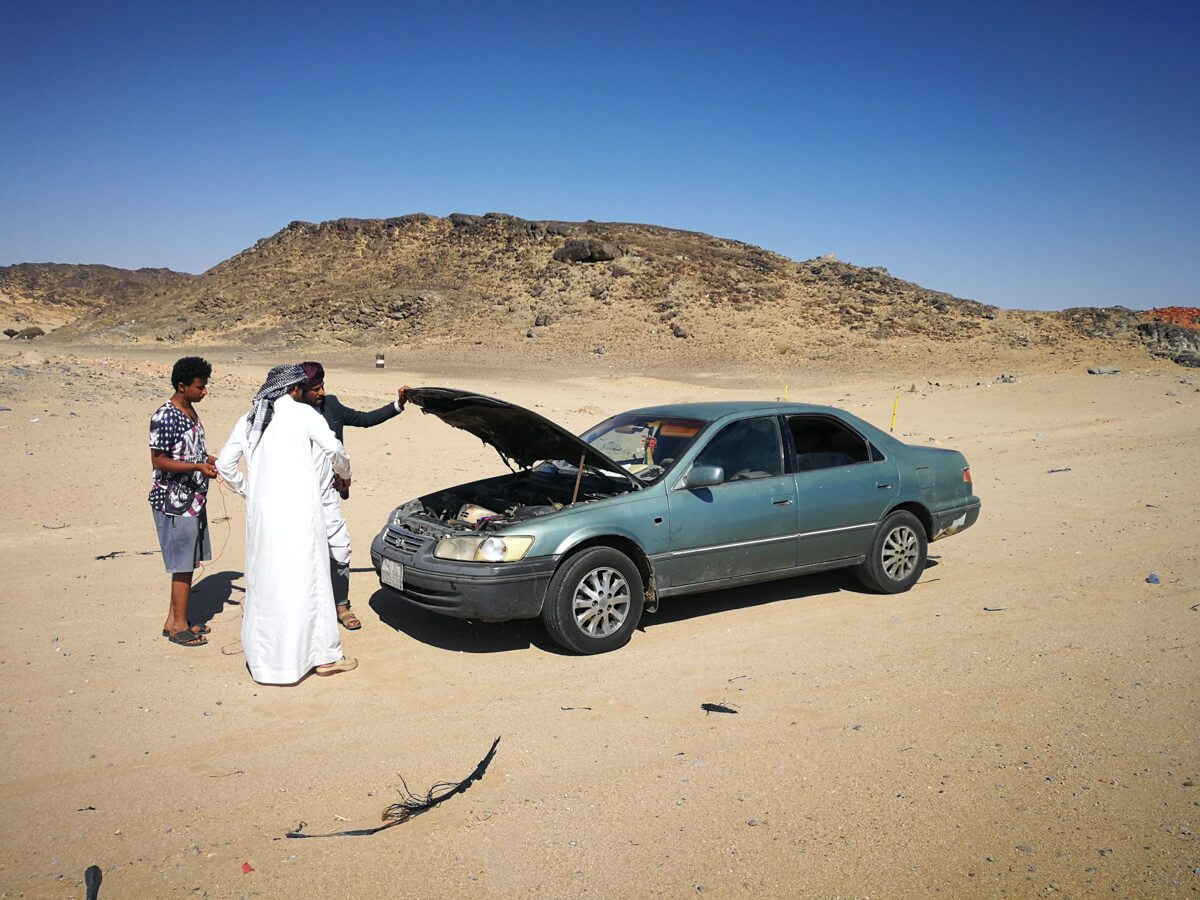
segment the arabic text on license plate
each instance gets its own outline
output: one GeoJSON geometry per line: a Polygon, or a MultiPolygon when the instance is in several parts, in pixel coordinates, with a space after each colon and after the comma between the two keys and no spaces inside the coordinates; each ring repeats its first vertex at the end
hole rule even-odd
{"type": "Polygon", "coordinates": [[[402,564],[386,558],[382,560],[380,578],[383,583],[397,590],[402,590],[404,586],[404,573],[402,564]]]}

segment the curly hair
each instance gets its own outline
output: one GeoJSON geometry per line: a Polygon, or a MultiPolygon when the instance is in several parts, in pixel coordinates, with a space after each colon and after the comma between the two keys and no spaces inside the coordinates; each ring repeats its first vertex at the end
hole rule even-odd
{"type": "Polygon", "coordinates": [[[200,378],[206,380],[211,377],[212,368],[208,361],[199,357],[185,357],[178,360],[173,367],[171,377],[171,384],[177,391],[181,384],[185,386],[191,385],[195,379],[200,378]]]}

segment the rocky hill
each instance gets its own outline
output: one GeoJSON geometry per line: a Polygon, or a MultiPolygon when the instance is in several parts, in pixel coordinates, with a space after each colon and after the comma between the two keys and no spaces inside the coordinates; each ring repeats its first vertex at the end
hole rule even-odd
{"type": "Polygon", "coordinates": [[[1187,329],[1148,337],[1137,329],[1151,321],[1144,312],[1083,310],[1047,313],[1002,310],[895,278],[884,267],[858,267],[830,256],[799,262],[737,241],[649,225],[622,223],[532,221],[496,214],[440,217],[418,214],[382,220],[343,219],[317,224],[295,222],[198,277],[158,269],[124,272],[104,267],[16,266],[0,270],[0,298],[11,304],[54,304],[77,315],[55,333],[74,340],[171,341],[204,344],[245,342],[265,349],[309,345],[463,353],[474,346],[508,355],[567,358],[589,352],[624,360],[782,362],[796,357],[842,361],[876,352],[882,343],[894,354],[922,344],[961,345],[977,355],[1041,349],[1049,353],[1069,342],[1142,351],[1153,343],[1166,355],[1188,353],[1187,329]]]}
{"type": "Polygon", "coordinates": [[[196,276],[159,268],[144,268],[134,271],[103,265],[79,265],[48,263],[24,263],[0,268],[0,320],[18,327],[29,324],[50,328],[74,321],[82,315],[114,303],[135,303],[159,293],[194,281],[196,276]]]}

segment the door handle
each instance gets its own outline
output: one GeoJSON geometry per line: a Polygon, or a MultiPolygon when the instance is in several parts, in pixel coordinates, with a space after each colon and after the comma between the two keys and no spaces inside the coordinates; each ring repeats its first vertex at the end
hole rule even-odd
{"type": "Polygon", "coordinates": [[[892,484],[887,482],[877,482],[876,487],[880,490],[889,490],[892,488],[892,484]]]}
{"type": "Polygon", "coordinates": [[[771,502],[773,506],[784,506],[791,505],[794,500],[790,497],[774,497],[771,502]]]}

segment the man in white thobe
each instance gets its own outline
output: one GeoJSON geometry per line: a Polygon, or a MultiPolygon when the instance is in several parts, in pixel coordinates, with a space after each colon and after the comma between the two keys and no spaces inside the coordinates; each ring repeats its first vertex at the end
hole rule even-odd
{"type": "Polygon", "coordinates": [[[350,477],[349,457],[315,408],[297,401],[305,380],[299,366],[279,366],[271,371],[250,412],[239,420],[217,460],[217,469],[231,488],[247,497],[246,546],[246,604],[243,615],[242,643],[252,677],[259,683],[293,684],[313,669],[323,675],[350,670],[357,662],[343,658],[330,581],[329,554],[323,494],[334,473],[345,479],[350,477]],[[243,479],[237,462],[245,457],[248,477],[243,479]]]}

